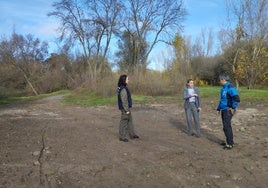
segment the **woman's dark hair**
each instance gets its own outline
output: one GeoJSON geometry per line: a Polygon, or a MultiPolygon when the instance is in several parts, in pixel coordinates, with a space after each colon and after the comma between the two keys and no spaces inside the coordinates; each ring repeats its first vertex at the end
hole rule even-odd
{"type": "Polygon", "coordinates": [[[188,79],[186,83],[186,87],[188,87],[188,84],[192,81],[194,80],[192,79],[188,79]]]}
{"type": "Polygon", "coordinates": [[[187,82],[188,85],[190,81],[193,81],[193,79],[188,79],[187,82]]]}
{"type": "Polygon", "coordinates": [[[127,75],[123,74],[125,75],[121,75],[118,81],[118,87],[119,87],[123,85],[124,86],[128,85],[126,83],[127,75]]]}

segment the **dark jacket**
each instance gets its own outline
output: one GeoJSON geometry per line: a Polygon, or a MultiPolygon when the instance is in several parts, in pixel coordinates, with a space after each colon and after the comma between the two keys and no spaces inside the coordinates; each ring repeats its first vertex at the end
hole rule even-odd
{"type": "Polygon", "coordinates": [[[132,106],[132,101],[131,94],[128,88],[126,87],[128,86],[120,86],[117,91],[118,97],[118,108],[122,111],[126,112],[129,111],[132,106]]]}
{"type": "Polygon", "coordinates": [[[220,92],[220,100],[217,109],[218,111],[222,110],[226,110],[232,108],[232,109],[236,109],[238,106],[240,102],[240,100],[238,92],[236,88],[229,83],[231,82],[226,82],[223,86],[220,92]]]}
{"type": "MultiPolygon", "coordinates": [[[[193,96],[190,96],[188,91],[188,87],[186,87],[184,88],[183,97],[184,101],[185,99],[184,104],[184,108],[189,108],[190,106],[190,104],[189,99],[193,96]]],[[[201,108],[201,100],[198,88],[194,86],[193,89],[194,89],[194,93],[198,95],[199,96],[195,97],[195,105],[197,108],[201,108]]]]}

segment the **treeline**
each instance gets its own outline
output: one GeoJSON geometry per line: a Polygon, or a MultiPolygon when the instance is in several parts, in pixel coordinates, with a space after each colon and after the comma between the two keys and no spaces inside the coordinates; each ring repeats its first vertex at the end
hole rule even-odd
{"type": "Polygon", "coordinates": [[[187,15],[182,1],[174,0],[158,0],[150,1],[128,0],[124,1],[116,0],[62,0],[53,4],[54,9],[47,15],[57,18],[61,25],[59,29],[61,36],[59,40],[60,46],[55,53],[48,54],[49,45],[30,34],[25,36],[19,34],[15,32],[9,37],[2,37],[0,41],[0,96],[14,96],[29,95],[53,92],[62,89],[70,89],[87,88],[104,96],[114,95],[117,81],[119,74],[124,73],[129,74],[134,92],[149,95],[164,95],[177,94],[178,89],[184,87],[186,79],[191,78],[195,79],[198,85],[217,85],[217,76],[224,72],[229,74],[237,86],[241,85],[246,86],[250,89],[257,87],[268,87],[268,6],[266,0],[247,0],[243,1],[237,0],[227,0],[226,4],[228,12],[226,20],[226,27],[217,33],[217,38],[220,43],[216,49],[215,44],[216,34],[210,29],[203,29],[198,37],[194,40],[189,36],[181,36],[183,21],[187,15]],[[168,44],[172,50],[160,65],[164,67],[162,71],[150,70],[148,58],[155,46],[160,43],[168,44]]]}

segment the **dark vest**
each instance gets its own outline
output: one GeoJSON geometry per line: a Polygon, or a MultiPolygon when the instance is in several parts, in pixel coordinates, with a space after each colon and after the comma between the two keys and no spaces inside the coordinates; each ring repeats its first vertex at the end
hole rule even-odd
{"type": "Polygon", "coordinates": [[[120,94],[123,89],[126,89],[127,92],[128,106],[130,109],[132,106],[132,101],[131,94],[129,90],[126,86],[121,86],[119,87],[118,88],[118,92],[117,90],[118,94],[118,106],[120,110],[124,110],[122,101],[121,96],[120,94]]]}

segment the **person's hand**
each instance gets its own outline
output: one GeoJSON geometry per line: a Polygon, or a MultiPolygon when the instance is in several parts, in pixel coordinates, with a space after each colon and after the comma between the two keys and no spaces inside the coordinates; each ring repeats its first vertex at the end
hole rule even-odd
{"type": "Polygon", "coordinates": [[[130,114],[129,110],[128,112],[127,110],[126,114],[130,114]]]}
{"type": "Polygon", "coordinates": [[[217,115],[220,115],[220,111],[217,110],[217,115]]]}
{"type": "Polygon", "coordinates": [[[235,109],[230,109],[230,110],[233,116],[235,113],[235,109]]]}
{"type": "Polygon", "coordinates": [[[191,95],[194,97],[195,97],[199,96],[196,94],[191,95]]]}
{"type": "Polygon", "coordinates": [[[201,107],[199,107],[198,109],[199,113],[201,111],[201,107]]]}

